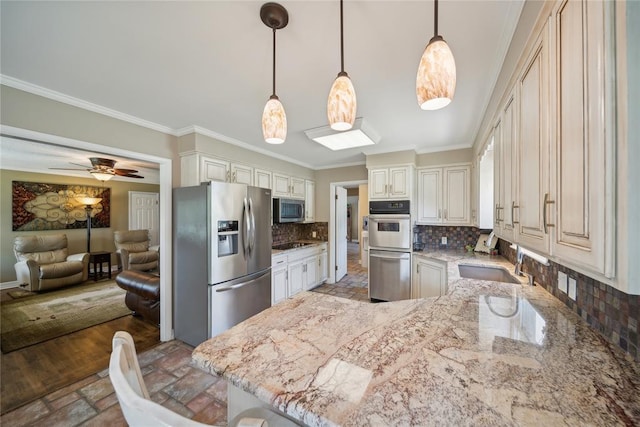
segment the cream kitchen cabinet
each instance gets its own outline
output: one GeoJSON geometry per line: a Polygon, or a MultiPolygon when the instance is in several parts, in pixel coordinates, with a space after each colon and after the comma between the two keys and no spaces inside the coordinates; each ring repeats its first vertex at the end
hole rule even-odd
{"type": "Polygon", "coordinates": [[[524,68],[517,80],[517,97],[519,101],[519,122],[517,150],[518,192],[518,212],[517,239],[524,247],[549,254],[549,230],[553,225],[549,213],[553,210],[549,206],[554,202],[549,196],[549,98],[549,55],[548,24],[543,30],[536,40],[532,51],[526,60],[524,68]]]}
{"type": "Polygon", "coordinates": [[[254,185],[258,187],[272,189],[272,172],[263,169],[255,168],[254,171],[254,185]]]}
{"type": "Polygon", "coordinates": [[[463,165],[454,165],[443,167],[418,169],[418,194],[417,201],[418,205],[417,224],[447,224],[470,225],[470,164],[463,165]]]}
{"type": "Polygon", "coordinates": [[[313,245],[279,253],[272,255],[272,305],[275,304],[304,290],[309,290],[317,286],[326,281],[328,277],[327,258],[327,243],[313,245]]]}
{"type": "Polygon", "coordinates": [[[272,282],[271,303],[274,305],[286,299],[288,295],[287,284],[288,271],[287,270],[287,256],[285,255],[272,256],[272,269],[271,273],[272,277],[272,282]]]}
{"type": "Polygon", "coordinates": [[[613,155],[614,135],[611,129],[615,128],[611,95],[615,92],[613,66],[606,61],[613,56],[612,48],[605,40],[607,16],[612,6],[606,2],[580,1],[560,1],[553,10],[550,25],[556,51],[552,58],[551,95],[554,99],[551,124],[552,143],[551,152],[551,187],[548,199],[547,222],[554,221],[555,227],[549,230],[551,234],[551,254],[574,265],[613,278],[615,260],[613,256],[614,217],[613,192],[613,155]]]}
{"type": "Polygon", "coordinates": [[[499,120],[494,129],[493,135],[494,153],[494,232],[500,237],[512,242],[514,238],[514,228],[516,224],[516,210],[520,207],[517,203],[517,160],[517,122],[515,95],[512,93],[501,112],[499,120]]]}
{"type": "Polygon", "coordinates": [[[273,172],[272,176],[273,178],[273,197],[279,197],[301,199],[305,199],[305,179],[293,177],[273,172]]]}
{"type": "Polygon", "coordinates": [[[448,290],[448,284],[447,263],[443,261],[433,259],[419,255],[413,255],[413,273],[411,295],[414,298],[438,297],[446,294],[448,290]]]}
{"type": "Polygon", "coordinates": [[[315,182],[310,180],[305,180],[305,222],[315,222],[315,182]]]}
{"type": "Polygon", "coordinates": [[[368,183],[369,191],[369,199],[412,199],[413,177],[413,166],[400,166],[396,167],[369,169],[369,179],[368,183]]]}
{"type": "Polygon", "coordinates": [[[193,186],[198,185],[202,182],[214,181],[243,183],[251,186],[253,182],[253,168],[249,166],[237,163],[233,163],[225,160],[207,156],[197,153],[192,153],[181,157],[181,186],[193,186]]]}

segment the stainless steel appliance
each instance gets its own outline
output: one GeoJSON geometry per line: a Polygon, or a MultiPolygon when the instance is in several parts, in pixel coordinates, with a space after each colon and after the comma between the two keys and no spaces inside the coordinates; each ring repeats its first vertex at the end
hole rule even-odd
{"type": "Polygon", "coordinates": [[[277,198],[273,198],[273,219],[274,223],[282,223],[303,222],[305,218],[305,204],[304,200],[291,199],[277,198]]]}
{"type": "Polygon", "coordinates": [[[372,300],[393,301],[411,298],[411,232],[410,203],[407,199],[399,201],[371,201],[369,208],[369,280],[369,296],[372,300]]]}
{"type": "Polygon", "coordinates": [[[271,190],[239,184],[212,182],[198,186],[177,188],[173,192],[173,234],[174,256],[173,262],[174,306],[174,323],[175,337],[191,345],[195,346],[271,306],[271,190]]]}

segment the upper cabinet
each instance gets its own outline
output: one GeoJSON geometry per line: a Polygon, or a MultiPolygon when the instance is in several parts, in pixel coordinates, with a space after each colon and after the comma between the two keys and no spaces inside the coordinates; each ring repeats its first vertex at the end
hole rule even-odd
{"type": "Polygon", "coordinates": [[[203,182],[215,181],[241,183],[249,185],[253,185],[253,168],[249,166],[236,163],[229,162],[225,160],[209,157],[198,153],[193,153],[181,157],[181,186],[196,186],[203,182]]]}
{"type": "Polygon", "coordinates": [[[255,168],[254,171],[254,185],[258,187],[272,189],[272,172],[266,170],[255,168]]]}
{"type": "Polygon", "coordinates": [[[512,92],[501,112],[500,118],[494,129],[493,138],[494,150],[494,232],[500,237],[512,241],[514,237],[514,228],[517,223],[516,216],[519,206],[516,202],[517,198],[517,185],[518,181],[517,172],[517,144],[518,139],[517,130],[517,117],[515,96],[512,92]]]}
{"type": "Polygon", "coordinates": [[[400,167],[378,168],[369,170],[369,179],[368,183],[370,200],[381,199],[412,199],[413,177],[413,166],[398,166],[400,167]]]}
{"type": "Polygon", "coordinates": [[[418,216],[416,222],[420,224],[447,224],[470,225],[470,164],[419,169],[417,174],[418,178],[418,195],[417,199],[418,209],[418,216]]]}
{"type": "Polygon", "coordinates": [[[305,184],[305,179],[293,177],[277,173],[273,173],[273,197],[281,197],[288,198],[305,199],[305,193],[306,189],[305,184]]]}
{"type": "Polygon", "coordinates": [[[613,276],[613,230],[607,231],[607,217],[612,228],[613,208],[611,189],[606,182],[613,182],[611,129],[613,124],[606,121],[605,111],[612,111],[612,105],[606,105],[608,93],[607,80],[613,80],[606,62],[609,54],[605,40],[605,21],[607,2],[581,1],[562,1],[552,10],[551,29],[555,40],[551,83],[551,93],[554,100],[552,114],[551,184],[550,199],[554,204],[550,206],[555,212],[555,226],[552,236],[552,253],[577,265],[603,274],[608,277],[613,276]]]}
{"type": "Polygon", "coordinates": [[[305,180],[305,222],[315,222],[315,182],[310,180],[305,180]]]}
{"type": "Polygon", "coordinates": [[[524,68],[517,81],[517,87],[519,98],[519,126],[517,150],[519,154],[517,167],[518,173],[518,187],[519,203],[518,240],[524,247],[548,253],[549,249],[549,229],[553,226],[550,214],[553,202],[549,194],[549,130],[548,126],[549,104],[548,94],[549,82],[548,74],[549,64],[548,25],[544,29],[535,42],[533,50],[527,59],[524,68]]]}

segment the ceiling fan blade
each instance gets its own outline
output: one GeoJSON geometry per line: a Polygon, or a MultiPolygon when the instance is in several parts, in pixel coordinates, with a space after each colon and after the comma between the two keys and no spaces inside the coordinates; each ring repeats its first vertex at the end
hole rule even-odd
{"type": "Polygon", "coordinates": [[[79,164],[71,162],[68,162],[73,165],[82,167],[88,170],[92,169],[91,168],[90,166],[79,164]]]}
{"type": "Polygon", "coordinates": [[[49,168],[47,169],[54,170],[70,170],[85,171],[89,171],[92,169],[88,168],[79,169],[73,168],[49,168]]]}
{"type": "Polygon", "coordinates": [[[129,169],[121,169],[118,168],[114,169],[115,174],[123,176],[129,174],[134,174],[138,172],[137,170],[129,169]]]}
{"type": "Polygon", "coordinates": [[[143,179],[145,177],[135,174],[127,174],[125,175],[119,175],[121,176],[133,178],[143,179]]]}

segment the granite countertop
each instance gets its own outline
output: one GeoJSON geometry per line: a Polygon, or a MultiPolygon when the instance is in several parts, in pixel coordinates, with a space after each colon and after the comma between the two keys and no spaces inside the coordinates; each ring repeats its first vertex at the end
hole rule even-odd
{"type": "Polygon", "coordinates": [[[257,315],[197,347],[192,355],[196,366],[225,378],[231,383],[304,423],[312,426],[355,425],[572,425],[640,425],[640,367],[617,348],[610,345],[575,314],[540,287],[459,278],[458,263],[471,263],[513,266],[500,257],[463,252],[442,251],[413,253],[448,262],[449,292],[443,297],[371,304],[306,291],[257,315]]]}

